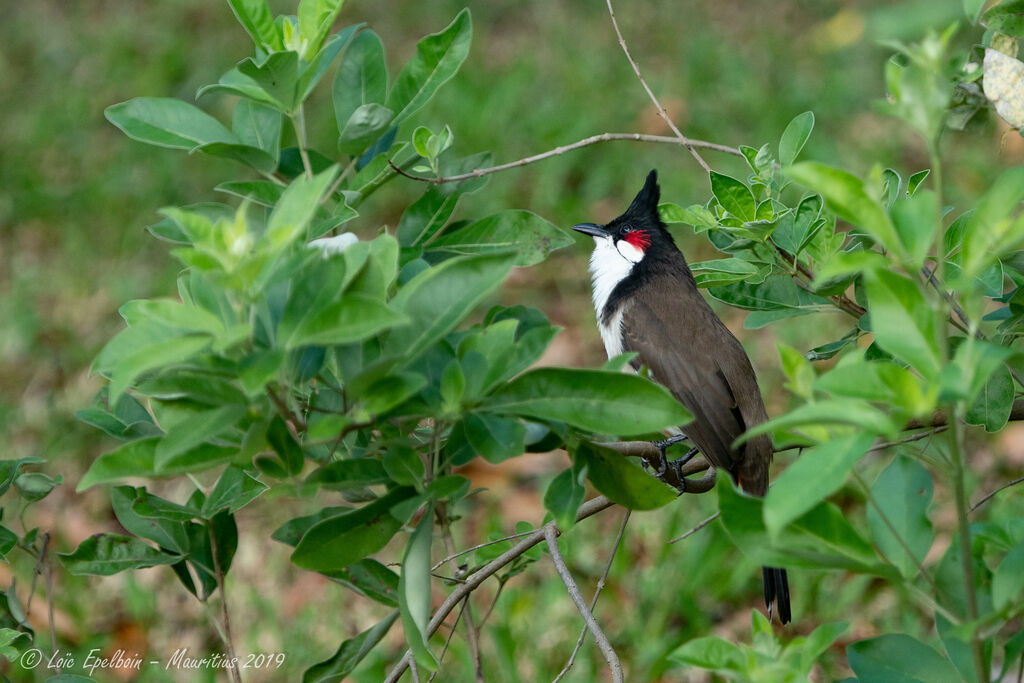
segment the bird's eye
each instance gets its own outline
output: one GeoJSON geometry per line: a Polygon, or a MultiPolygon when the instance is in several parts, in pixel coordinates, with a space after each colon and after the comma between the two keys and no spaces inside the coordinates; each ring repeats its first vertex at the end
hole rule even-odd
{"type": "Polygon", "coordinates": [[[633,230],[632,226],[626,225],[621,228],[621,232],[623,235],[628,234],[633,231],[633,230]]]}

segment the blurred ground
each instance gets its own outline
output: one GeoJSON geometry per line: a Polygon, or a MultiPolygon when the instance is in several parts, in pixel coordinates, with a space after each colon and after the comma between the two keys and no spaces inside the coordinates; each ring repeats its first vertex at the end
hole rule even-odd
{"type": "MultiPolygon", "coordinates": [[[[105,490],[74,494],[74,484],[92,459],[112,445],[72,417],[101,385],[87,374],[92,356],[121,327],[115,309],[127,299],[173,294],[175,268],[165,246],[142,232],[159,207],[217,199],[211,187],[238,174],[231,163],[166,151],[129,141],[102,118],[105,106],[136,96],[173,96],[192,101],[196,91],[249,53],[250,45],[224,2],[168,0],[159,3],[37,1],[10,5],[0,31],[0,458],[42,456],[50,474],[63,473],[66,484],[26,513],[25,524],[53,530],[57,550],[69,550],[93,532],[116,529],[105,490]]],[[[878,44],[884,39],[912,39],[963,17],[959,0],[892,2],[786,0],[770,3],[704,0],[684,3],[618,3],[620,25],[651,85],[688,136],[732,145],[774,143],[792,116],[813,109],[818,121],[804,157],[840,159],[858,173],[878,162],[908,174],[927,166],[925,151],[900,123],[873,113],[871,103],[883,95],[882,67],[891,50],[878,44]]],[[[497,162],[509,161],[602,132],[667,133],[620,52],[603,3],[452,0],[371,3],[349,0],[338,24],[365,21],[384,38],[393,75],[414,51],[417,38],[442,28],[465,3],[474,11],[474,48],[459,74],[417,118],[434,129],[450,123],[458,155],[491,149],[497,162]]],[[[689,497],[664,511],[635,515],[598,614],[637,679],[689,680],[679,672],[665,673],[664,657],[677,643],[709,632],[745,634],[758,592],[755,568],[738,556],[714,525],[676,547],[664,543],[709,514],[715,501],[689,497]]],[[[240,517],[242,540],[229,587],[239,652],[287,652],[286,668],[246,680],[291,680],[386,611],[290,565],[284,548],[265,541],[267,531],[315,503],[281,498],[247,508],[240,517]]],[[[678,148],[615,141],[496,176],[462,205],[460,216],[472,216],[507,207],[528,208],[561,225],[611,218],[622,210],[650,168],[660,169],[664,198],[684,205],[707,200],[708,183],[688,154],[678,148]]],[[[57,570],[55,590],[60,636],[69,647],[149,651],[165,657],[179,647],[217,648],[209,619],[162,568],[88,583],[57,570]]],[[[509,583],[483,641],[496,680],[548,680],[561,668],[578,634],[579,622],[550,568],[535,568],[509,583]]],[[[515,273],[501,300],[536,305],[564,328],[544,362],[589,366],[604,360],[589,300],[585,239],[540,266],[515,273]]],[[[855,617],[850,640],[896,624],[914,630],[918,614],[907,597],[878,591],[869,579],[794,572],[798,633],[829,620],[855,617]]],[[[502,503],[469,509],[473,539],[543,517],[537,491],[564,464],[554,456],[530,456],[513,471],[481,467],[473,474],[502,503]]],[[[1024,161],[1024,147],[984,116],[945,142],[950,202],[983,189],[999,165],[1024,161]]],[[[751,352],[772,412],[785,407],[774,343],[779,338],[803,350],[832,339],[838,326],[803,318],[758,332],[742,331],[742,312],[722,311],[751,352]]],[[[567,554],[581,582],[591,585],[600,573],[621,513],[612,511],[567,536],[567,554]]],[[[381,192],[354,227],[368,233],[397,219],[419,188],[397,181],[381,192]]],[[[1024,450],[1019,428],[979,452],[991,480],[1024,450]]],[[[313,145],[330,148],[335,132],[327,88],[321,88],[309,115],[313,145]]],[[[691,261],[715,257],[706,242],[681,229],[676,234],[691,261]]],[[[357,679],[375,681],[401,645],[396,636],[357,679]]],[[[569,680],[594,680],[601,663],[586,646],[569,680]]],[[[747,173],[734,159],[707,155],[717,169],[736,175],[747,173]]],[[[201,106],[224,117],[229,103],[212,99],[201,106]]],[[[967,27],[958,38],[965,46],[980,39],[980,31],[967,27]]],[[[20,559],[10,569],[25,582],[32,568],[20,559]]],[[[450,658],[464,661],[467,651],[456,637],[450,658]]],[[[145,681],[175,675],[148,670],[145,681]]],[[[291,11],[290,2],[271,2],[276,11],[291,11]]],[[[840,663],[820,679],[844,675],[840,663]]]]}

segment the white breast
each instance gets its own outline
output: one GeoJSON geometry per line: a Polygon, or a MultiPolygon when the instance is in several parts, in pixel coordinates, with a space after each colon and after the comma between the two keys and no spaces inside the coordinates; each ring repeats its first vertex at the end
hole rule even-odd
{"type": "Polygon", "coordinates": [[[622,328],[622,310],[618,310],[605,325],[602,320],[602,314],[613,290],[632,270],[634,263],[622,255],[611,238],[595,237],[595,247],[590,260],[593,288],[593,300],[597,316],[599,329],[608,357],[611,358],[623,353],[622,328]]]}

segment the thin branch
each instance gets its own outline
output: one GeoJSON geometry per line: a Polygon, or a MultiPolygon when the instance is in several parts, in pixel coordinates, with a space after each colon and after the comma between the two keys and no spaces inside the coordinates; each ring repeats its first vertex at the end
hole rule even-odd
{"type": "MultiPolygon", "coordinates": [[[[467,594],[464,607],[465,615],[466,637],[473,663],[475,682],[483,683],[484,679],[478,629],[474,622],[471,603],[467,594]]],[[[445,504],[441,502],[435,510],[443,532],[443,539],[448,553],[452,556],[450,568],[454,576],[461,581],[462,572],[453,554],[455,546],[450,523],[445,504]]],[[[435,428],[434,433],[435,443],[437,431],[435,428]]]]}
{"type": "Polygon", "coordinates": [[[969,512],[972,512],[981,506],[1001,491],[1024,482],[1024,477],[1020,477],[1001,486],[984,496],[976,503],[970,507],[969,512]]]}
{"type": "MultiPolygon", "coordinates": [[[[434,613],[427,627],[427,637],[433,634],[458,603],[487,579],[545,539],[547,528],[558,529],[552,520],[534,531],[510,549],[466,578],[466,583],[457,587],[434,613]]],[[[577,512],[576,521],[578,522],[613,506],[613,502],[604,496],[598,496],[584,503],[577,512]]],[[[405,654],[384,680],[384,683],[395,683],[409,666],[412,656],[411,650],[407,650],[405,654]]]]}
{"type": "Polygon", "coordinates": [[[598,646],[605,658],[611,670],[614,683],[623,683],[623,673],[621,664],[615,652],[603,631],[585,602],[578,588],[561,555],[557,541],[557,529],[553,526],[545,526],[545,538],[552,561],[568,593],[584,620],[588,629],[592,634],[598,646]]]}
{"type": "MultiPolygon", "coordinates": [[[[238,663],[233,643],[227,599],[225,577],[218,556],[218,552],[215,537],[212,526],[208,526],[208,531],[215,574],[220,593],[225,644],[228,649],[228,653],[233,663],[238,663]]],[[[230,678],[235,683],[241,683],[241,676],[236,665],[232,664],[227,667],[230,678]]]]}
{"type": "Polygon", "coordinates": [[[670,545],[688,538],[708,525],[720,516],[720,512],[716,512],[703,520],[682,535],[668,542],[670,545]]]}
{"type": "Polygon", "coordinates": [[[604,133],[585,138],[574,143],[559,146],[551,150],[514,161],[490,167],[475,169],[469,172],[457,175],[442,177],[427,177],[410,174],[392,163],[391,168],[402,176],[422,182],[437,184],[456,182],[475,178],[520,167],[560,155],[564,153],[599,143],[620,140],[667,144],[684,145],[695,148],[702,148],[739,156],[743,156],[739,149],[725,145],[699,140],[686,139],[685,142],[676,137],[635,133],[604,133]]]}
{"type": "Polygon", "coordinates": [[[440,672],[440,666],[447,651],[454,635],[460,619],[468,604],[469,596],[468,596],[463,600],[462,605],[451,627],[442,649],[438,657],[438,669],[433,672],[428,680],[429,683],[434,680],[435,676],[440,672]]]}
{"type": "Polygon", "coordinates": [[[456,552],[442,559],[432,567],[432,571],[434,571],[447,562],[460,556],[488,546],[493,545],[531,534],[535,531],[533,530],[517,533],[496,540],[490,541],[476,545],[461,551],[456,552]]]}
{"type": "MultiPolygon", "coordinates": [[[[630,515],[628,508],[625,513],[604,570],[597,584],[589,606],[590,611],[593,612],[600,594],[603,589],[618,549],[621,543],[630,515]]],[[[584,642],[587,631],[586,625],[581,630],[576,644],[566,665],[551,683],[558,683],[569,671],[574,664],[576,657],[584,642]]]]}
{"type": "Polygon", "coordinates": [[[641,73],[637,62],[632,58],[625,40],[618,25],[612,5],[610,0],[606,0],[610,18],[620,45],[635,74],[660,115],[679,140],[690,152],[706,172],[710,172],[710,168],[697,151],[693,142],[689,139],[677,128],[660,102],[648,85],[641,73]]]}

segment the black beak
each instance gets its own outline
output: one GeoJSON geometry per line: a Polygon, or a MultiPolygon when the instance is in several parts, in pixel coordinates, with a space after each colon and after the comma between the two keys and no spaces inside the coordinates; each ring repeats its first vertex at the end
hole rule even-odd
{"type": "Polygon", "coordinates": [[[595,237],[607,237],[611,234],[604,227],[593,223],[581,223],[573,226],[573,230],[595,237]]]}

